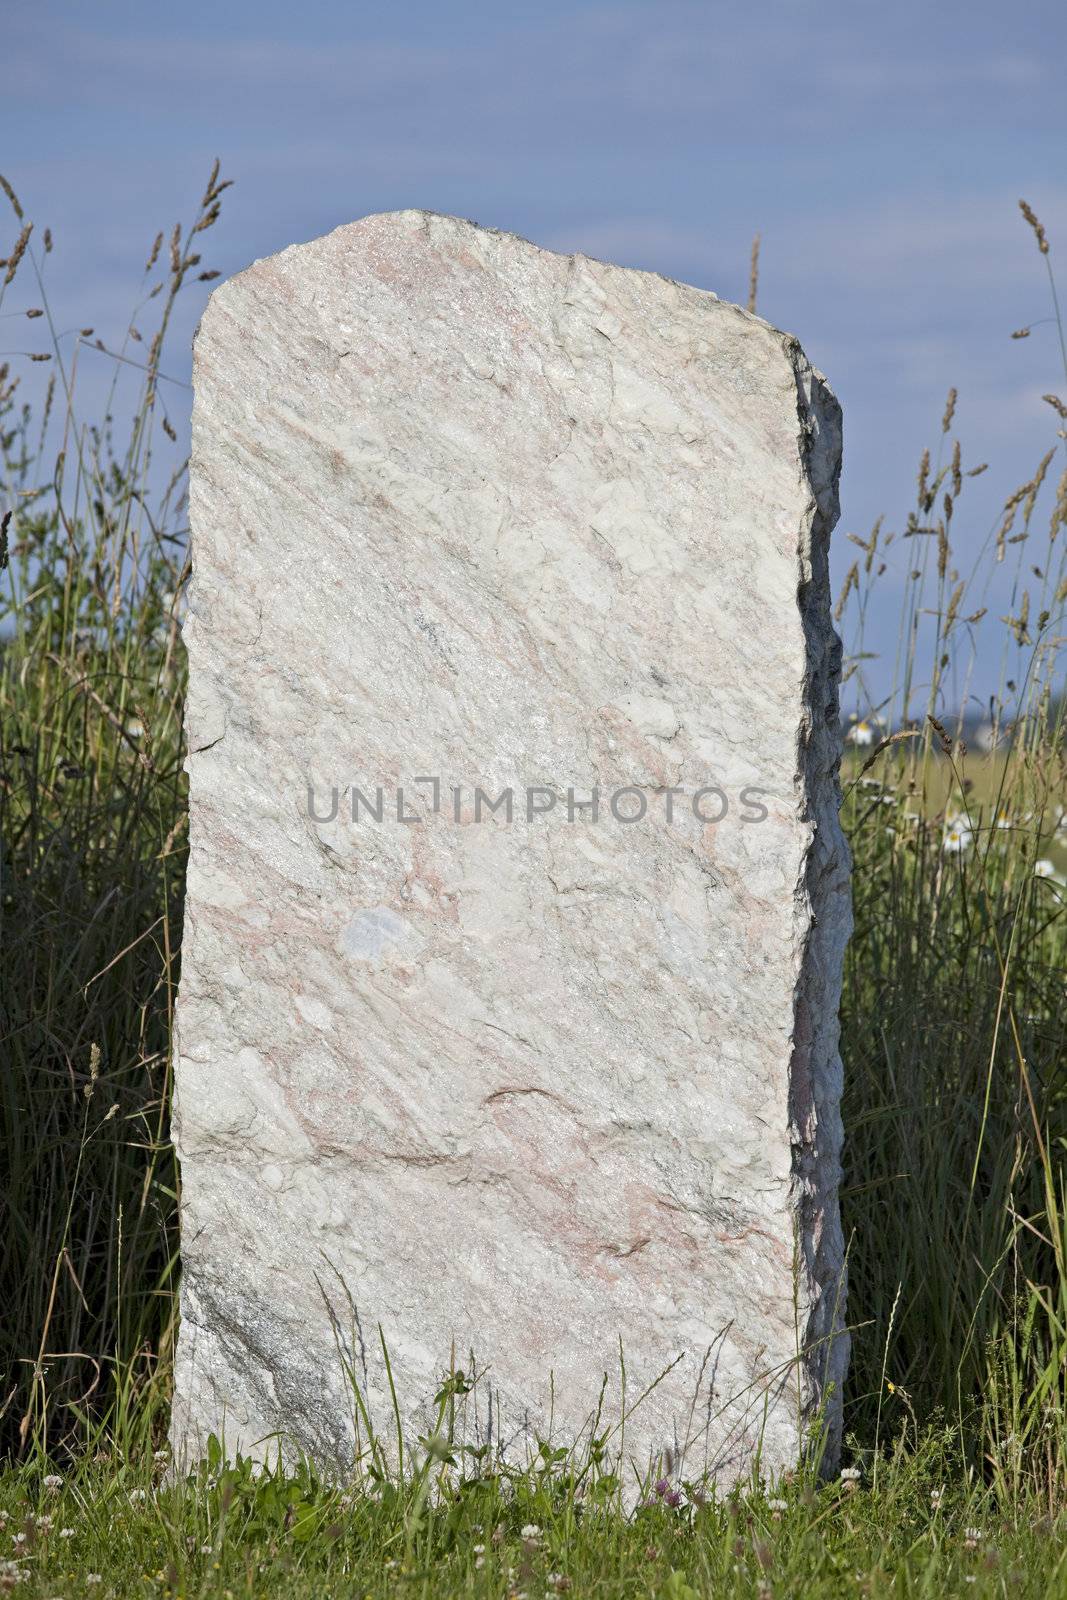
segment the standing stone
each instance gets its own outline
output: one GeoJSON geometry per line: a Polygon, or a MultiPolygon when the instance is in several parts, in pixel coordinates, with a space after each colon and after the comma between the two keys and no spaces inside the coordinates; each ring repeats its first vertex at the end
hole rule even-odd
{"type": "Polygon", "coordinates": [[[837,642],[830,619],[826,546],[837,514],[840,408],[793,338],[706,292],[429,213],[374,216],[258,263],[214,292],[196,339],[188,717],[191,849],[178,1026],[175,1125],[182,1172],[182,1278],[173,1445],[189,1461],[212,1434],[261,1456],[277,1439],[342,1468],[367,1441],[355,1384],[382,1439],[395,1432],[384,1336],[407,1444],[432,1425],[433,1398],[450,1367],[480,1374],[458,1409],[458,1432],[519,1458],[543,1436],[565,1445],[606,1432],[630,1485],[646,1467],[727,1484],[759,1461],[766,1477],[795,1464],[815,1433],[833,1462],[845,1363],[837,1006],[849,915],[846,850],[838,824],[837,642]]]}

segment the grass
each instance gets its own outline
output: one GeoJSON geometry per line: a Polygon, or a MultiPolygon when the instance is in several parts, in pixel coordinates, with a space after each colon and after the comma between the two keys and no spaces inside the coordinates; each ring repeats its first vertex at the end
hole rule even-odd
{"type": "MultiPolygon", "coordinates": [[[[1067,491],[1059,400],[1035,449],[1036,471],[976,540],[951,395],[936,446],[920,464],[914,505],[893,535],[880,525],[858,547],[839,608],[846,649],[844,697],[873,734],[845,760],[843,816],[854,851],[856,932],[848,955],[842,1016],[853,1359],[846,1402],[847,1456],[859,1479],[749,1487],[717,1505],[693,1484],[674,1506],[662,1492],[628,1517],[598,1465],[545,1455],[522,1468],[457,1454],[435,1437],[402,1483],[372,1458],[342,1494],[304,1469],[289,1478],[207,1463],[192,1478],[160,1483],[175,1305],[177,1172],[167,1134],[172,1003],[179,975],[185,841],[181,725],[185,673],[178,624],[188,570],[184,472],[164,398],[188,394],[165,379],[166,335],[178,296],[205,275],[200,255],[226,189],[215,169],[191,225],[155,240],[127,339],[105,351],[91,332],[55,328],[46,295],[51,239],[29,232],[13,190],[0,319],[28,352],[0,363],[0,512],[5,514],[0,599],[0,1135],[5,1208],[0,1247],[0,1509],[6,1522],[0,1584],[26,1595],[479,1593],[758,1594],[1067,1594],[1063,1508],[1067,1500],[1067,946],[1063,638],[1067,491]],[[893,604],[902,611],[895,661],[871,661],[867,621],[893,604]],[[998,688],[980,707],[988,748],[969,749],[978,660],[997,662],[998,688]],[[86,361],[111,362],[115,391],[87,417],[81,402],[86,361]],[[961,571],[954,544],[978,551],[961,571]]],[[[1051,265],[1041,225],[1029,217],[1043,270],[1051,265]]]]}
{"type": "Polygon", "coordinates": [[[819,1490],[800,1479],[774,1494],[736,1492],[722,1503],[684,1496],[676,1507],[656,1492],[628,1519],[598,1500],[595,1485],[575,1483],[548,1463],[521,1473],[474,1473],[457,1482],[454,1470],[435,1455],[408,1484],[330,1488],[308,1472],[254,1476],[244,1463],[224,1471],[211,1462],[191,1481],[161,1488],[162,1460],[133,1467],[122,1458],[89,1461],[58,1483],[47,1480],[37,1463],[0,1479],[0,1516],[9,1534],[24,1534],[20,1595],[175,1596],[466,1594],[489,1597],[604,1594],[682,1600],[708,1596],[947,1595],[1043,1597],[1061,1595],[1067,1585],[1067,1515],[1054,1511],[1018,1517],[984,1487],[952,1485],[953,1441],[932,1436],[918,1453],[898,1448],[887,1461],[876,1492],[862,1476],[819,1490]]]}

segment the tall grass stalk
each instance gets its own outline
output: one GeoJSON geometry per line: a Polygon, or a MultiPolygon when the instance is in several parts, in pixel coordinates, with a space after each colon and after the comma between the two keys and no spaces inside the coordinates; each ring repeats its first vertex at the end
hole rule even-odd
{"type": "MultiPolygon", "coordinates": [[[[0,503],[4,516],[0,641],[0,1044],[0,1147],[3,1151],[4,1226],[0,1231],[0,1405],[4,1446],[19,1453],[43,1437],[75,1440],[89,1416],[109,1415],[116,1426],[131,1423],[131,1398],[162,1393],[155,1380],[169,1353],[174,1301],[176,1172],[168,1137],[171,1021],[181,935],[185,799],[181,739],[184,674],[177,613],[188,567],[183,462],[167,471],[176,435],[165,408],[163,362],[165,338],[178,295],[198,276],[200,240],[218,216],[222,185],[215,168],[191,227],[158,238],[149,254],[141,297],[124,342],[112,352],[88,328],[63,333],[53,323],[46,285],[52,239],[28,236],[19,260],[10,255],[0,293],[0,327],[26,329],[30,355],[0,365],[0,503]],[[102,410],[86,419],[78,403],[87,360],[111,365],[115,375],[102,410]],[[119,374],[138,379],[128,434],[113,431],[119,374]],[[20,398],[25,370],[49,372],[39,409],[20,398]]],[[[8,187],[18,238],[26,238],[20,205],[8,187]]]]}
{"type": "Polygon", "coordinates": [[[965,1458],[1018,1489],[1027,1472],[1058,1493],[1067,1485],[1065,1267],[1062,1172],[1067,1143],[1067,893],[1065,889],[1067,772],[1063,682],[1067,469],[1056,484],[1050,467],[1064,459],[1062,402],[1051,396],[1050,438],[1031,479],[1008,497],[968,570],[959,564],[953,540],[966,514],[967,471],[953,429],[956,395],[950,391],[937,448],[922,455],[915,506],[895,536],[880,521],[860,547],[837,609],[846,642],[845,694],[856,700],[843,815],[854,853],[855,934],[847,957],[842,1048],[846,1069],[846,1225],[853,1230],[850,1311],[855,1323],[850,1399],[854,1429],[861,1435],[885,1408],[953,1419],[965,1458]],[[870,617],[896,602],[902,624],[893,677],[876,695],[865,637],[870,617]],[[994,661],[997,689],[981,702],[971,687],[994,661]],[[994,596],[1007,593],[1007,614],[990,616],[994,596]]]}

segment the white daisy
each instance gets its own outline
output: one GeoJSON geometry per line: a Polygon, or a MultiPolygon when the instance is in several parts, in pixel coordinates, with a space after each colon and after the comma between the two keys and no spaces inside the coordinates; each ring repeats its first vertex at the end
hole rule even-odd
{"type": "Polygon", "coordinates": [[[945,854],[961,854],[967,851],[973,842],[973,832],[960,820],[949,821],[947,818],[942,848],[945,854]]]}

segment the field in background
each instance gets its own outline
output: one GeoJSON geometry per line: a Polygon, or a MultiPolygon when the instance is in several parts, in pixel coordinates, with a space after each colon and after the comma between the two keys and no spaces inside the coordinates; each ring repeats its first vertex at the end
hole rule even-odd
{"type": "MultiPolygon", "coordinates": [[[[1063,666],[1067,484],[1063,402],[1052,396],[1032,481],[1012,491],[970,570],[959,570],[954,547],[967,516],[967,468],[953,430],[954,394],[904,523],[861,540],[838,607],[846,654],[844,704],[857,707],[843,772],[844,818],[854,853],[856,932],[848,955],[843,1012],[847,1154],[843,1202],[850,1257],[853,1351],[846,1424],[858,1478],[818,1492],[799,1476],[781,1505],[761,1497],[716,1510],[668,1487],[633,1525],[593,1515],[592,1478],[535,1472],[511,1483],[482,1462],[427,1456],[420,1481],[347,1506],[313,1482],[156,1491],[174,1324],[177,1173],[167,1134],[171,1008],[178,978],[185,846],[181,731],[184,667],[177,622],[187,570],[184,470],[163,483],[152,453],[169,432],[161,373],[171,307],[190,280],[214,276],[200,261],[226,186],[214,172],[192,225],[157,239],[146,264],[144,295],[116,361],[141,373],[141,400],[130,425],[79,412],[78,363],[93,332],[53,328],[44,285],[51,239],[32,232],[9,188],[0,313],[34,354],[0,363],[0,583],[0,1143],[5,1163],[0,1258],[0,1447],[12,1463],[0,1486],[12,1554],[51,1595],[97,1570],[122,1591],[254,1592],[265,1561],[285,1592],[380,1592],[439,1563],[450,1584],[498,1593],[596,1586],[643,1594],[744,1593],[842,1593],[906,1570],[923,1593],[975,1578],[974,1592],[1058,1593],[1052,1527],[1067,1492],[1067,923],[1063,666]],[[968,696],[979,616],[1007,573],[1012,598],[1000,628],[1000,692],[978,709],[968,696]],[[892,672],[866,658],[863,623],[874,607],[902,603],[899,651],[892,672]],[[472,1478],[453,1505],[441,1485],[472,1478]]],[[[1032,240],[1049,260],[1042,226],[1029,214],[1032,240]]]]}

